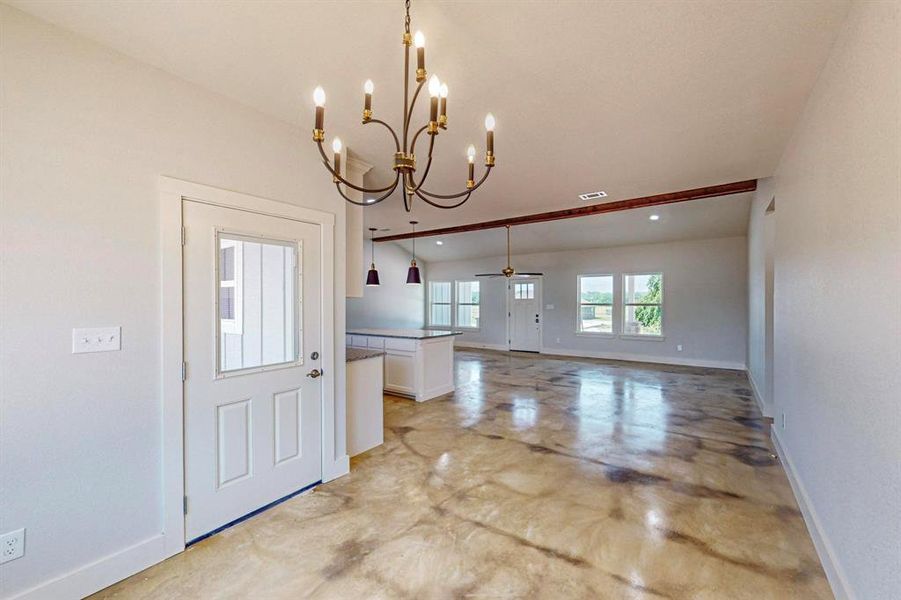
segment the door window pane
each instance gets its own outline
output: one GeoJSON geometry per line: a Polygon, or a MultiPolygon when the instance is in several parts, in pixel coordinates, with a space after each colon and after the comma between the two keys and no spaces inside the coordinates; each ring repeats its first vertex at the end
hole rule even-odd
{"type": "Polygon", "coordinates": [[[294,362],[298,361],[301,323],[299,288],[302,267],[301,252],[298,243],[273,240],[255,240],[223,234],[219,235],[219,292],[217,305],[219,321],[218,343],[219,373],[294,362]]]}
{"type": "Polygon", "coordinates": [[[534,299],[535,285],[534,283],[514,283],[514,299],[534,299]]]}
{"type": "Polygon", "coordinates": [[[579,280],[579,298],[580,302],[578,320],[579,333],[613,333],[613,275],[580,275],[579,280]]]}

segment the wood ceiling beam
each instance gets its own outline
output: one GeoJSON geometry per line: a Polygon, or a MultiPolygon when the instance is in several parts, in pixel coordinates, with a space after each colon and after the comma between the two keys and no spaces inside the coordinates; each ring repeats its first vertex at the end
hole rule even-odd
{"type": "Polygon", "coordinates": [[[583,217],[615,212],[663,205],[754,191],[757,187],[757,179],[748,180],[649,196],[602,203],[586,206],[495,220],[421,231],[375,237],[374,241],[383,242],[477,231],[508,226],[516,226],[557,220],[583,217]]]}

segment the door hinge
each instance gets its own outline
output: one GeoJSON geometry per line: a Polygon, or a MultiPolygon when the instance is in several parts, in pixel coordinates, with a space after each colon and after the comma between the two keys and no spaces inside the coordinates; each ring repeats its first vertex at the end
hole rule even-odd
{"type": "Polygon", "coordinates": [[[187,364],[186,362],[182,362],[181,373],[181,379],[183,382],[186,381],[187,375],[187,364]]]}
{"type": "Polygon", "coordinates": [[[187,515],[188,513],[188,497],[184,495],[183,500],[183,514],[187,515]]]}
{"type": "Polygon", "coordinates": [[[181,228],[181,245],[184,246],[186,245],[186,229],[183,225],[181,228]]]}

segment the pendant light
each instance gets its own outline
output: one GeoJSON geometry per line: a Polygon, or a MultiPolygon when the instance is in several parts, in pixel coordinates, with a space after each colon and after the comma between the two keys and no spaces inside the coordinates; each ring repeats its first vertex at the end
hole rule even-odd
{"type": "Polygon", "coordinates": [[[377,229],[371,226],[369,229],[370,233],[371,244],[371,265],[367,275],[366,286],[374,287],[380,285],[379,275],[374,262],[374,234],[377,229]]]}
{"type": "MultiPolygon", "coordinates": [[[[413,242],[413,255],[409,269],[408,267],[408,272],[406,282],[409,285],[421,285],[421,278],[420,271],[416,263],[415,244],[415,236],[412,238],[413,242]]],[[[413,232],[415,235],[415,227],[418,221],[409,221],[413,228],[413,232]]]]}

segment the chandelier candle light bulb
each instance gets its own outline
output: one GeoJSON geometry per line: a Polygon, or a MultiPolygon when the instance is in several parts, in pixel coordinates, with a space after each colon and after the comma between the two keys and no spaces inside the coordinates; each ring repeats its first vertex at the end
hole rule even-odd
{"type": "Polygon", "coordinates": [[[372,96],[374,89],[373,81],[368,79],[364,84],[364,101],[363,120],[368,121],[372,115],[371,102],[372,104],[372,96]]]}
{"type": "Polygon", "coordinates": [[[448,87],[446,83],[442,83],[440,89],[440,105],[438,122],[440,128],[445,129],[447,128],[447,105],[448,87]]]}
{"type": "Polygon", "coordinates": [[[314,91],[313,97],[315,106],[315,122],[313,136],[314,141],[321,142],[324,138],[324,130],[323,126],[324,120],[324,107],[326,98],[326,94],[321,86],[317,86],[314,91]]]}
{"type": "Polygon", "coordinates": [[[332,146],[334,154],[334,166],[335,176],[334,180],[337,184],[340,175],[341,157],[342,143],[340,138],[336,137],[333,141],[332,146]]]}
{"type": "Polygon", "coordinates": [[[486,181],[494,166],[494,117],[489,114],[485,121],[488,138],[484,173],[476,180],[474,173],[474,148],[468,152],[469,166],[465,189],[454,193],[438,193],[427,190],[426,183],[432,163],[436,137],[440,130],[448,128],[447,109],[448,86],[432,75],[427,83],[424,58],[425,37],[420,31],[411,36],[410,19],[410,0],[406,0],[403,40],[404,61],[403,86],[403,110],[400,128],[396,130],[383,119],[373,118],[372,99],[374,88],[372,80],[366,80],[363,86],[364,96],[363,125],[376,124],[387,129],[395,146],[393,157],[394,181],[382,187],[360,185],[351,182],[341,175],[341,141],[335,137],[333,145],[334,154],[330,158],[325,147],[324,110],[326,96],[322,87],[317,86],[313,94],[315,106],[315,122],[313,136],[324,166],[332,175],[337,191],[347,202],[359,206],[372,206],[388,198],[399,188],[406,212],[411,213],[415,197],[432,206],[443,209],[454,209],[467,202],[473,192],[486,181]],[[429,120],[420,126],[413,122],[416,103],[424,86],[427,86],[430,98],[429,120]],[[420,135],[427,132],[429,136],[421,175],[416,178],[417,164],[416,146],[420,135]],[[416,83],[411,86],[411,51],[415,45],[417,53],[416,83]],[[363,193],[365,200],[359,201],[346,195],[348,189],[363,193]]]}
{"type": "Polygon", "coordinates": [[[468,166],[468,177],[466,185],[469,190],[475,185],[474,178],[474,161],[476,153],[475,145],[470,144],[467,150],[468,166]]]}
{"type": "Polygon", "coordinates": [[[426,74],[424,56],[425,36],[421,31],[417,31],[414,36],[414,43],[417,53],[417,60],[416,81],[420,82],[425,80],[426,74]]]}
{"type": "Polygon", "coordinates": [[[488,113],[485,119],[486,137],[486,166],[493,166],[495,162],[494,155],[494,131],[496,124],[496,120],[492,113],[488,113]]]}

